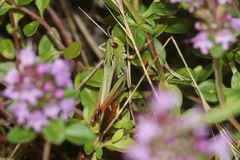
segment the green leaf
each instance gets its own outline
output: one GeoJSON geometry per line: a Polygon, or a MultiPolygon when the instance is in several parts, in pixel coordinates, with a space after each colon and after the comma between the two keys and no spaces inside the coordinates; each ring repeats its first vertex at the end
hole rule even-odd
{"type": "Polygon", "coordinates": [[[216,86],[214,80],[210,80],[212,79],[208,80],[207,80],[199,84],[199,88],[202,93],[204,97],[207,101],[215,103],[216,102],[218,102],[217,92],[216,90],[216,86]]]}
{"type": "Polygon", "coordinates": [[[196,66],[193,70],[195,74],[196,78],[195,78],[197,82],[201,82],[205,80],[210,76],[212,75],[213,71],[213,69],[212,64],[210,64],[208,65],[203,67],[200,65],[196,66]]]}
{"type": "Polygon", "coordinates": [[[16,63],[14,62],[4,62],[0,63],[0,79],[4,79],[4,78],[9,71],[13,69],[16,69],[16,63]]]}
{"type": "Polygon", "coordinates": [[[35,4],[37,7],[39,11],[41,16],[43,16],[43,13],[44,11],[48,6],[50,2],[50,0],[35,0],[35,4]]]}
{"type": "Polygon", "coordinates": [[[145,43],[146,39],[145,36],[145,32],[139,28],[135,26],[133,27],[131,27],[131,28],[135,42],[136,42],[137,48],[142,48],[145,43]]]}
{"type": "Polygon", "coordinates": [[[74,89],[70,88],[66,89],[64,91],[64,98],[68,98],[67,99],[69,98],[73,98],[77,97],[78,93],[78,91],[74,89]]]}
{"type": "Polygon", "coordinates": [[[84,146],[84,150],[87,155],[89,155],[93,152],[95,148],[95,144],[93,143],[86,143],[84,146]]]}
{"type": "Polygon", "coordinates": [[[239,100],[240,96],[240,92],[239,88],[237,91],[236,89],[232,91],[232,95],[228,95],[228,98],[225,105],[220,107],[221,106],[216,107],[211,109],[205,114],[204,119],[207,123],[216,123],[221,122],[228,119],[229,118],[240,114],[239,100]]]}
{"type": "Polygon", "coordinates": [[[239,64],[240,64],[240,50],[236,52],[234,58],[235,56],[235,61],[239,64]]]}
{"type": "Polygon", "coordinates": [[[113,136],[111,140],[113,144],[114,143],[118,141],[122,138],[124,134],[124,130],[122,129],[120,129],[116,131],[113,136]]]}
{"type": "Polygon", "coordinates": [[[218,58],[222,56],[224,53],[224,51],[221,45],[213,45],[215,46],[211,49],[210,53],[214,58],[218,58]]]}
{"type": "Polygon", "coordinates": [[[8,10],[12,8],[12,6],[5,2],[0,6],[0,16],[3,15],[8,12],[8,10]]]}
{"type": "Polygon", "coordinates": [[[103,153],[103,149],[101,148],[97,148],[96,151],[96,155],[97,159],[102,159],[103,153]]]}
{"type": "Polygon", "coordinates": [[[58,119],[60,120],[53,121],[46,127],[44,127],[43,132],[44,137],[50,141],[52,143],[56,145],[59,145],[64,141],[65,137],[65,126],[62,120],[58,119]]]}
{"type": "Polygon", "coordinates": [[[13,42],[9,39],[4,39],[0,40],[0,52],[2,55],[4,57],[8,59],[13,59],[15,56],[14,50],[14,46],[13,42]]]}
{"type": "Polygon", "coordinates": [[[47,34],[43,36],[40,41],[38,47],[38,52],[41,59],[45,62],[45,61],[49,61],[53,59],[57,56],[58,56],[57,53],[57,51],[54,44],[47,34]]]}
{"type": "Polygon", "coordinates": [[[66,139],[70,142],[76,145],[82,145],[88,143],[92,143],[95,139],[95,135],[87,126],[80,124],[75,124],[68,126],[66,129],[66,139]]]}
{"type": "Polygon", "coordinates": [[[175,5],[170,4],[166,3],[162,4],[164,3],[153,2],[150,6],[142,15],[144,17],[148,17],[153,14],[155,14],[159,16],[169,16],[173,15],[178,11],[178,7],[175,5]]]}
{"type": "Polygon", "coordinates": [[[162,45],[160,41],[155,38],[152,40],[154,41],[154,45],[158,55],[158,59],[159,59],[161,65],[163,65],[166,58],[166,52],[162,45]]]}
{"type": "Polygon", "coordinates": [[[91,117],[92,113],[94,110],[95,109],[98,98],[99,91],[97,89],[90,87],[84,87],[80,92],[80,100],[82,104],[84,107],[83,112],[83,116],[86,121],[89,121],[91,117]]]}
{"type": "Polygon", "coordinates": [[[105,3],[112,9],[116,11],[118,11],[118,9],[115,4],[114,4],[112,0],[104,0],[104,4],[105,3]]]}
{"type": "Polygon", "coordinates": [[[21,5],[26,5],[32,2],[34,0],[17,0],[17,3],[21,5]]]}
{"type": "Polygon", "coordinates": [[[165,32],[170,33],[188,33],[190,29],[190,27],[192,23],[189,19],[177,18],[169,18],[165,23],[167,26],[165,30],[165,32]]]}
{"type": "Polygon", "coordinates": [[[15,24],[18,24],[19,22],[24,16],[25,15],[22,11],[14,10],[13,13],[14,20],[15,24]]]}
{"type": "Polygon", "coordinates": [[[240,88],[240,73],[239,72],[235,72],[232,77],[231,80],[231,88],[240,88]]]}
{"type": "Polygon", "coordinates": [[[13,29],[10,23],[9,22],[6,26],[6,30],[8,34],[12,34],[13,33],[13,29]]]}
{"type": "Polygon", "coordinates": [[[154,31],[155,37],[158,37],[160,35],[166,30],[167,26],[166,24],[157,24],[155,28],[154,27],[154,31]]]}
{"type": "Polygon", "coordinates": [[[34,35],[38,28],[40,24],[38,21],[34,21],[30,23],[28,23],[28,24],[24,26],[23,31],[26,36],[29,37],[33,35],[34,35]]]}
{"type": "Polygon", "coordinates": [[[125,37],[125,33],[119,25],[118,24],[116,25],[115,26],[112,31],[112,35],[113,37],[117,37],[120,41],[124,43],[126,41],[125,37]]]}
{"type": "Polygon", "coordinates": [[[17,126],[19,127],[12,128],[8,134],[7,137],[8,141],[12,142],[13,143],[25,143],[29,142],[34,139],[37,136],[36,133],[32,130],[28,128],[22,127],[17,126]]]}
{"type": "Polygon", "coordinates": [[[126,149],[130,146],[134,144],[134,140],[132,139],[131,138],[129,135],[124,136],[120,141],[119,141],[115,143],[112,143],[111,140],[107,141],[104,143],[104,147],[108,148],[108,149],[120,152],[126,152],[126,149]]]}
{"type": "Polygon", "coordinates": [[[82,48],[82,43],[78,42],[73,42],[67,47],[69,48],[64,49],[63,56],[68,59],[72,59],[77,57],[80,53],[82,48]]]}
{"type": "Polygon", "coordinates": [[[118,129],[122,128],[128,130],[132,129],[134,126],[134,122],[135,121],[131,120],[130,112],[128,111],[126,112],[125,113],[122,118],[123,119],[118,120],[115,124],[114,122],[114,127],[118,129]]]}
{"type": "MultiPolygon", "coordinates": [[[[97,87],[100,88],[102,84],[103,75],[103,71],[102,69],[98,69],[88,80],[85,84],[93,87],[97,87]]],[[[78,88],[80,83],[81,83],[82,80],[92,72],[92,68],[89,68],[89,70],[81,72],[77,74],[74,80],[74,84],[75,88],[78,88]]]]}
{"type": "MultiPolygon", "coordinates": [[[[185,78],[191,80],[191,76],[190,76],[188,71],[187,68],[181,68],[176,71],[176,72],[185,78]]],[[[195,79],[196,77],[196,76],[194,72],[190,67],[189,69],[192,74],[195,79]]]]}

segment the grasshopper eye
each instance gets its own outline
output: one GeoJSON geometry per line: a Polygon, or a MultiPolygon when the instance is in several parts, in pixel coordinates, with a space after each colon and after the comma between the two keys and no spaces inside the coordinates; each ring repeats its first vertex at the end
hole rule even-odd
{"type": "Polygon", "coordinates": [[[114,43],[113,41],[112,46],[114,49],[118,48],[118,45],[115,41],[114,43]]]}

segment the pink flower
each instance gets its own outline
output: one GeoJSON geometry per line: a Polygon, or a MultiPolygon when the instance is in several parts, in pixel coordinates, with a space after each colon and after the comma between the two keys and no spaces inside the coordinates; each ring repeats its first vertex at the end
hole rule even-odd
{"type": "MultiPolygon", "coordinates": [[[[136,142],[133,146],[129,148],[126,157],[131,160],[193,160],[197,160],[201,157],[210,156],[218,154],[222,159],[220,160],[229,160],[229,146],[221,139],[214,141],[209,138],[208,130],[206,126],[202,121],[202,112],[196,109],[192,109],[186,114],[182,116],[178,116],[170,112],[161,112],[161,114],[154,114],[154,109],[150,116],[140,116],[136,130],[135,138],[136,142]],[[215,148],[219,145],[218,149],[215,148]]],[[[160,91],[159,93],[164,93],[164,96],[160,95],[159,99],[167,101],[171,100],[172,96],[169,91],[166,97],[166,91],[160,91]]],[[[172,107],[167,107],[168,111],[172,107]]],[[[175,105],[171,103],[170,104],[175,105]]]]}
{"type": "Polygon", "coordinates": [[[155,112],[159,114],[165,113],[166,112],[175,107],[176,107],[177,102],[178,100],[178,98],[173,92],[169,91],[165,91],[163,90],[158,92],[158,97],[155,97],[152,102],[151,105],[151,106],[154,111],[155,112]]]}
{"type": "Polygon", "coordinates": [[[209,36],[207,32],[201,32],[199,33],[195,36],[195,37],[191,39],[192,44],[193,42],[193,47],[195,48],[199,48],[202,53],[203,54],[205,55],[209,53],[209,50],[213,48],[213,43],[209,40],[209,36]]]}
{"type": "Polygon", "coordinates": [[[230,22],[233,28],[234,27],[239,33],[240,31],[240,18],[232,18],[231,17],[230,22]]]}
{"type": "Polygon", "coordinates": [[[190,8],[188,9],[190,13],[191,11],[191,13],[194,12],[194,10],[201,7],[204,3],[204,1],[202,0],[186,0],[186,3],[189,3],[190,8]]]}
{"type": "Polygon", "coordinates": [[[42,128],[48,124],[48,121],[44,114],[39,110],[37,110],[33,112],[28,116],[28,119],[27,126],[34,129],[36,132],[40,132],[42,128]]]}
{"type": "Polygon", "coordinates": [[[54,120],[60,118],[65,121],[68,120],[69,116],[74,113],[75,101],[74,97],[66,98],[64,97],[64,93],[66,89],[72,89],[71,71],[69,66],[64,60],[58,59],[51,63],[42,63],[34,54],[29,47],[21,51],[20,64],[19,71],[12,70],[7,74],[5,78],[6,82],[6,89],[4,90],[3,95],[13,101],[14,105],[10,106],[13,113],[19,125],[24,125],[35,130],[36,132],[40,132],[43,126],[47,125],[49,121],[54,120]]]}
{"type": "Polygon", "coordinates": [[[33,88],[26,90],[22,91],[19,97],[20,100],[25,101],[29,103],[30,103],[30,104],[35,106],[38,102],[38,98],[42,97],[44,93],[39,89],[35,88],[33,88]]]}
{"type": "Polygon", "coordinates": [[[12,86],[10,86],[6,88],[3,93],[5,97],[13,99],[18,99],[20,97],[20,93],[12,86]]]}
{"type": "Polygon", "coordinates": [[[181,2],[181,0],[170,0],[170,3],[177,3],[181,2]]]}
{"type": "Polygon", "coordinates": [[[57,119],[58,116],[61,110],[59,106],[57,105],[59,104],[51,103],[47,103],[46,105],[45,103],[44,110],[45,111],[43,111],[46,116],[52,119],[57,119]]]}
{"type": "Polygon", "coordinates": [[[218,32],[217,33],[215,39],[216,43],[222,45],[222,47],[224,50],[228,50],[229,49],[229,45],[232,43],[236,42],[236,39],[230,30],[226,29],[224,29],[218,32]]]}
{"type": "Polygon", "coordinates": [[[48,63],[46,64],[40,64],[37,68],[37,73],[40,75],[42,75],[48,72],[49,72],[50,68],[51,70],[52,65],[48,63]]]}
{"type": "Polygon", "coordinates": [[[233,3],[233,0],[218,0],[218,3],[221,5],[223,5],[227,3],[233,3]]]}
{"type": "Polygon", "coordinates": [[[133,147],[128,150],[129,151],[126,155],[126,158],[129,160],[154,160],[151,158],[151,154],[148,147],[144,145],[137,145],[133,147]]]}
{"type": "Polygon", "coordinates": [[[224,136],[222,132],[221,134],[217,136],[212,139],[212,143],[208,146],[210,151],[212,151],[214,153],[219,156],[220,160],[231,160],[232,158],[232,156],[229,143],[231,143],[230,140],[230,138],[225,135],[224,136]]]}
{"type": "Polygon", "coordinates": [[[20,52],[19,58],[21,63],[21,65],[25,66],[29,66],[34,64],[36,60],[36,56],[32,50],[28,47],[29,48],[22,49],[20,52]]]}
{"type": "Polygon", "coordinates": [[[152,139],[161,132],[160,129],[159,125],[158,124],[153,122],[151,118],[150,120],[148,117],[139,117],[139,119],[137,127],[138,132],[136,133],[135,138],[139,141],[140,141],[144,144],[146,144],[150,142],[151,140],[152,139]]]}
{"type": "Polygon", "coordinates": [[[12,111],[16,117],[17,119],[17,124],[24,124],[26,121],[30,113],[28,110],[27,105],[28,104],[22,103],[16,103],[18,104],[13,104],[11,107],[12,111]]]}
{"type": "Polygon", "coordinates": [[[60,59],[58,60],[56,60],[53,64],[51,72],[53,74],[55,78],[55,80],[58,86],[63,87],[72,87],[72,82],[69,80],[71,76],[69,71],[70,69],[66,62],[60,59]]]}
{"type": "Polygon", "coordinates": [[[14,69],[10,71],[5,78],[5,81],[10,84],[14,84],[20,82],[20,75],[18,71],[14,69]]]}
{"type": "Polygon", "coordinates": [[[61,101],[59,105],[60,105],[62,112],[61,117],[64,121],[67,120],[67,119],[70,115],[74,113],[74,109],[75,103],[76,103],[74,99],[65,99],[61,101]]]}
{"type": "Polygon", "coordinates": [[[55,91],[54,94],[55,98],[63,98],[64,96],[64,91],[61,89],[59,89],[55,91]]]}

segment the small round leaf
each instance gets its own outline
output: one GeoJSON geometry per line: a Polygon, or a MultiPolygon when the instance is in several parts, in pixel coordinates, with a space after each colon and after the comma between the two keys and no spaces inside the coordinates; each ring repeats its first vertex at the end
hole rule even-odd
{"type": "Polygon", "coordinates": [[[65,58],[70,59],[76,58],[80,53],[81,52],[82,44],[79,42],[75,42],[71,43],[68,47],[68,48],[65,49],[63,54],[65,58]]]}
{"type": "Polygon", "coordinates": [[[13,143],[24,143],[28,142],[32,140],[36,137],[36,133],[32,130],[28,128],[22,127],[16,127],[12,129],[11,129],[7,136],[8,141],[9,141],[13,143]]]}

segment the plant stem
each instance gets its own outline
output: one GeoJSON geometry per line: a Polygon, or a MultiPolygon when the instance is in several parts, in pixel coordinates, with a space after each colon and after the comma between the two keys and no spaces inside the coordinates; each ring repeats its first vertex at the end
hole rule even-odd
{"type": "Polygon", "coordinates": [[[132,15],[135,20],[138,24],[141,22],[141,18],[136,11],[133,5],[127,0],[123,0],[123,2],[124,4],[132,15]]]}
{"type": "MultiPolygon", "coordinates": [[[[223,106],[224,106],[225,102],[225,98],[223,92],[222,83],[223,85],[222,76],[222,70],[221,59],[219,58],[215,58],[214,60],[213,58],[213,63],[215,75],[216,88],[219,101],[220,105],[223,106]]],[[[235,128],[239,131],[240,131],[240,126],[237,120],[233,117],[229,117],[228,119],[235,128]]]]}
{"type": "Polygon", "coordinates": [[[49,160],[50,158],[51,144],[48,140],[45,140],[45,142],[44,147],[42,160],[49,160]]]}
{"type": "Polygon", "coordinates": [[[51,6],[50,5],[47,9],[47,10],[53,21],[56,26],[59,30],[62,35],[63,39],[66,45],[67,43],[67,45],[70,44],[72,42],[72,38],[70,33],[69,32],[66,28],[64,24],[59,16],[51,6]]]}
{"type": "Polygon", "coordinates": [[[137,10],[138,10],[139,6],[139,0],[133,0],[134,9],[137,10]]]}
{"type": "MultiPolygon", "coordinates": [[[[159,56],[158,55],[158,54],[157,52],[152,38],[150,34],[148,32],[146,35],[147,41],[148,41],[152,56],[153,56],[153,60],[154,59],[159,56]]],[[[163,66],[161,65],[159,60],[157,60],[154,62],[158,71],[160,76],[160,80],[164,80],[165,78],[164,69],[163,71],[163,66]]]]}
{"type": "Polygon", "coordinates": [[[55,32],[54,33],[50,25],[42,18],[31,10],[23,6],[17,6],[19,5],[15,4],[15,1],[11,0],[7,0],[8,3],[12,5],[15,5],[17,9],[18,9],[25,13],[31,17],[39,22],[42,26],[46,28],[46,29],[49,33],[50,35],[55,41],[60,49],[64,49],[65,47],[64,45],[58,37],[55,32]]]}
{"type": "Polygon", "coordinates": [[[214,70],[215,76],[216,88],[219,101],[220,105],[224,105],[225,103],[225,98],[223,92],[223,87],[222,89],[223,84],[222,77],[222,70],[221,59],[219,58],[214,58],[213,61],[214,70]]]}

